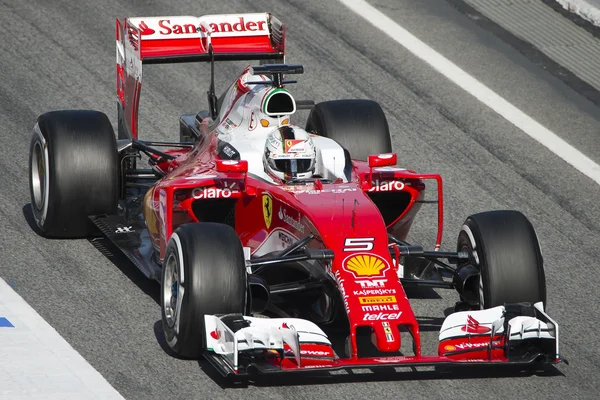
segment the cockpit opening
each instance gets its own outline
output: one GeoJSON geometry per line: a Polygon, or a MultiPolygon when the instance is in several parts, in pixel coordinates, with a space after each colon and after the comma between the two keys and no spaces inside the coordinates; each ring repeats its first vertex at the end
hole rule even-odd
{"type": "Polygon", "coordinates": [[[278,91],[267,98],[265,107],[265,111],[267,115],[272,116],[277,116],[294,114],[296,110],[296,106],[295,101],[291,95],[286,91],[278,91]]]}

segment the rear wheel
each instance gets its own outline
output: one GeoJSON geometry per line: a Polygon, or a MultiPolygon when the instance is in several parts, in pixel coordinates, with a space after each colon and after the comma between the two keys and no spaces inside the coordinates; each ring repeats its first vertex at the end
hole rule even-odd
{"type": "Polygon", "coordinates": [[[206,348],[204,315],[243,314],[246,308],[247,294],[247,279],[242,245],[236,233],[229,225],[205,222],[183,224],[173,233],[167,247],[162,270],[161,291],[162,325],[166,341],[172,350],[181,357],[198,358],[206,348]]]}
{"type": "Polygon", "coordinates": [[[352,100],[338,100],[319,103],[312,109],[307,121],[306,130],[334,140],[348,151],[352,159],[367,160],[368,156],[373,154],[392,153],[391,140],[387,120],[383,111],[378,103],[368,100],[354,99],[352,100]]]}
{"type": "Polygon", "coordinates": [[[29,181],[33,215],[37,225],[43,234],[50,237],[62,237],[81,238],[99,233],[87,216],[103,214],[113,214],[117,212],[118,192],[118,168],[116,142],[113,129],[106,115],[100,112],[83,110],[53,111],[42,115],[38,119],[34,129],[30,146],[29,181]]]}
{"type": "Polygon", "coordinates": [[[533,303],[540,302],[546,303],[546,289],[542,255],[536,234],[530,221],[520,212],[503,210],[486,212],[473,215],[467,218],[460,232],[457,245],[458,251],[467,251],[470,257],[469,263],[480,271],[478,287],[471,286],[470,291],[478,291],[479,308],[484,309],[490,308],[507,303],[519,303],[524,302],[533,303]]]}

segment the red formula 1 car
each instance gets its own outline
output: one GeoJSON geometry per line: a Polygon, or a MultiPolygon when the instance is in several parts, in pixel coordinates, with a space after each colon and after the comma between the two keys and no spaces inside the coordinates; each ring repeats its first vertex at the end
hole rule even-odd
{"type": "Polygon", "coordinates": [[[285,26],[271,14],[130,18],[117,22],[118,137],[105,114],[93,111],[56,111],[39,116],[31,143],[30,176],[33,215],[41,231],[49,237],[87,237],[102,232],[148,277],[160,281],[163,330],[168,344],[177,355],[207,358],[223,375],[386,366],[559,363],[558,326],[545,312],[546,291],[542,257],[535,232],[527,218],[517,211],[492,211],[469,216],[459,232],[457,251],[440,251],[443,224],[441,176],[417,173],[397,166],[384,113],[375,101],[341,100],[318,103],[294,100],[283,77],[303,73],[303,66],[284,64],[285,26]],[[186,62],[209,62],[212,70],[207,111],[180,117],[180,142],[151,142],[138,139],[137,116],[143,64],[186,62]],[[438,354],[422,355],[419,325],[403,288],[411,286],[457,289],[461,300],[440,327],[438,354]],[[437,243],[432,251],[406,242],[408,232],[425,198],[426,181],[435,183],[438,208],[437,243]],[[214,65],[221,60],[262,60],[244,71],[221,96],[214,95],[214,65]],[[305,130],[290,122],[297,109],[311,109],[305,130]],[[346,339],[338,347],[326,331],[346,339]],[[150,164],[140,169],[142,157],[150,164]]]}

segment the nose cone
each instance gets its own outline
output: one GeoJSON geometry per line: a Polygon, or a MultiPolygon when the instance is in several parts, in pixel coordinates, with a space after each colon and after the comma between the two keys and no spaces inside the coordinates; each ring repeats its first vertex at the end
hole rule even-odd
{"type": "Polygon", "coordinates": [[[371,340],[374,346],[381,352],[396,352],[400,351],[401,345],[401,341],[400,332],[397,326],[390,324],[390,322],[385,321],[380,323],[374,323],[372,326],[373,331],[371,335],[371,340]]]}

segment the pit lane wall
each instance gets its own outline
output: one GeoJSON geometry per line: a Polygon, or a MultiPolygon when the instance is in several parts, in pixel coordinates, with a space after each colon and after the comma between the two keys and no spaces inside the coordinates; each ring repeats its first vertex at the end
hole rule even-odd
{"type": "Polygon", "coordinates": [[[600,0],[554,0],[563,6],[567,10],[578,15],[594,24],[595,25],[600,26],[600,0]]]}

